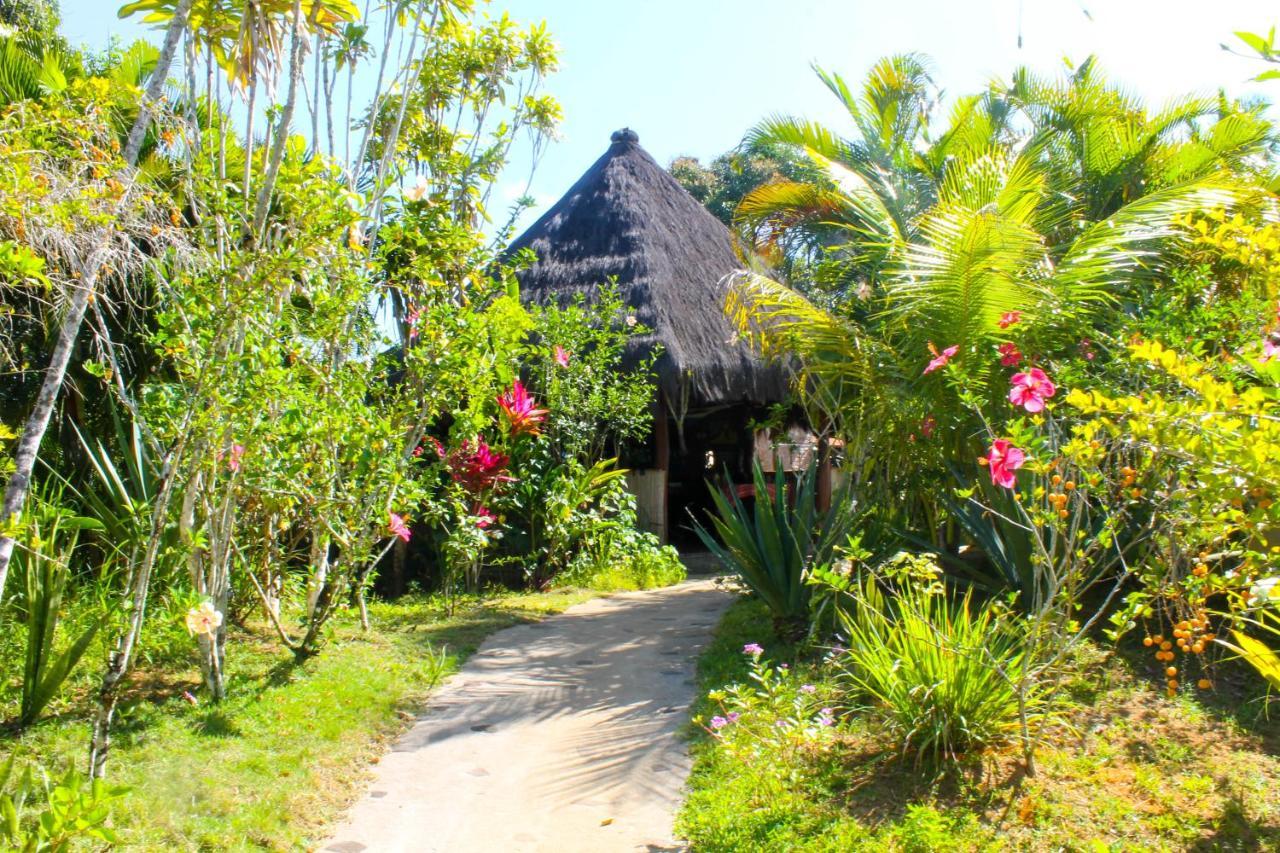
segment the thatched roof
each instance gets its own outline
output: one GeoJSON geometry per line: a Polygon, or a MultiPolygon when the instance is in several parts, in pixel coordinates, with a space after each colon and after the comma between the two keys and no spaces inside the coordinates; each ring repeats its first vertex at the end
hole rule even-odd
{"type": "Polygon", "coordinates": [[[693,407],[743,402],[769,403],[784,399],[788,384],[781,368],[763,363],[735,334],[723,310],[728,275],[744,267],[731,232],[683,189],[672,176],[638,145],[638,135],[626,128],[613,134],[609,149],[556,204],[511,245],[509,252],[531,247],[538,261],[520,275],[522,299],[543,304],[565,304],[582,292],[592,299],[599,286],[615,278],[621,297],[651,334],[633,337],[625,361],[634,366],[657,342],[663,349],[656,366],[660,386],[674,405],[685,399],[693,407]]]}

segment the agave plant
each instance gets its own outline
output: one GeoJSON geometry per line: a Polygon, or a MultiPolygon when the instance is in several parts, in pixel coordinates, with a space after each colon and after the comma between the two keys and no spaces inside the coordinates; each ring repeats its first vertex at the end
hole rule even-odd
{"type": "Polygon", "coordinates": [[[807,581],[814,568],[831,564],[838,548],[846,541],[859,513],[847,490],[842,489],[833,496],[829,510],[818,509],[816,465],[800,474],[793,488],[787,484],[784,472],[776,471],[770,484],[758,463],[753,467],[754,505],[749,509],[736,494],[725,494],[713,486],[711,490],[717,514],[711,517],[714,534],[695,519],[695,530],[702,541],[727,569],[738,575],[770,608],[778,636],[797,640],[808,631],[810,587],[807,581]]]}
{"type": "Polygon", "coordinates": [[[93,519],[68,517],[55,513],[49,520],[33,522],[28,546],[19,552],[18,561],[19,572],[25,579],[25,608],[27,639],[19,720],[20,727],[30,725],[56,696],[91,643],[101,624],[100,620],[95,621],[60,653],[55,653],[55,640],[69,571],[68,564],[77,544],[80,529],[100,527],[93,519]]]}

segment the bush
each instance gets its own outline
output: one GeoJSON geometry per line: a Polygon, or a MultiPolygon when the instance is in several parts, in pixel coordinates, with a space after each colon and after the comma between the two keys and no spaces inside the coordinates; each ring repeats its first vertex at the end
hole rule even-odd
{"type": "Polygon", "coordinates": [[[601,590],[634,590],[655,588],[678,583],[686,578],[686,572],[677,552],[672,546],[662,546],[655,535],[637,529],[635,498],[619,484],[609,504],[610,517],[589,528],[569,566],[556,580],[559,585],[601,590]]]}
{"type": "Polygon", "coordinates": [[[833,495],[830,509],[822,513],[817,507],[816,466],[812,466],[800,476],[793,491],[786,484],[782,471],[775,472],[771,491],[757,462],[752,472],[756,496],[753,508],[748,509],[736,495],[726,496],[714,487],[711,492],[719,517],[712,517],[715,537],[698,522],[696,531],[703,542],[727,569],[737,574],[768,606],[773,616],[777,635],[791,640],[803,636],[808,631],[810,588],[807,581],[812,569],[830,564],[837,548],[846,541],[856,518],[855,507],[847,493],[833,495]]]}
{"type": "MultiPolygon", "coordinates": [[[[850,703],[870,698],[903,753],[936,764],[970,750],[1002,742],[1014,735],[1020,726],[1020,704],[1017,689],[1025,665],[1023,633],[1020,624],[996,603],[975,604],[970,593],[958,598],[935,579],[910,578],[886,583],[890,597],[882,589],[882,581],[869,574],[857,589],[857,607],[841,616],[849,648],[836,660],[850,689],[850,703]]],[[[1034,687],[1026,698],[1030,717],[1037,720],[1043,715],[1044,692],[1034,687]]]]}

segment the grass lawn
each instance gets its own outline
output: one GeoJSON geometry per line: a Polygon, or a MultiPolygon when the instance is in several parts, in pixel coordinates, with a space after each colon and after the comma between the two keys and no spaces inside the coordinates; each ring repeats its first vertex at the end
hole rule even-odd
{"type": "MultiPolygon", "coordinates": [[[[1143,670],[1147,657],[1089,647],[1075,661],[1066,718],[1038,754],[1040,768],[1036,778],[1023,778],[1013,749],[974,756],[940,777],[897,757],[867,712],[855,712],[842,722],[834,739],[797,756],[731,754],[706,736],[697,738],[689,795],[677,823],[696,851],[891,850],[916,851],[949,850],[1278,850],[1280,840],[1280,720],[1263,717],[1260,697],[1239,692],[1247,680],[1221,672],[1219,693],[1167,699],[1157,678],[1143,670]]],[[[792,651],[766,635],[769,618],[760,603],[743,599],[730,609],[700,663],[701,714],[717,712],[705,693],[747,677],[744,643],[760,642],[774,659],[785,659],[792,651]]],[[[799,677],[833,690],[815,666],[796,661],[799,677]]]]}
{"type": "MultiPolygon", "coordinates": [[[[418,597],[371,605],[372,629],[366,635],[349,615],[336,621],[330,643],[319,657],[298,666],[261,625],[235,631],[228,648],[228,699],[217,707],[190,704],[181,694],[199,689],[197,668],[143,667],[118,718],[109,767],[110,781],[131,788],[114,809],[114,823],[124,849],[141,850],[305,849],[323,837],[325,828],[357,797],[387,741],[408,726],[412,714],[439,677],[456,669],[492,631],[557,612],[596,594],[590,592],[558,591],[540,594],[512,594],[464,603],[449,617],[438,599],[418,597]],[[443,652],[443,671],[435,664],[443,652]]],[[[84,716],[89,682],[87,671],[64,715],[44,720],[19,737],[0,741],[0,761],[14,749],[52,769],[85,763],[89,726],[84,716]]]]}

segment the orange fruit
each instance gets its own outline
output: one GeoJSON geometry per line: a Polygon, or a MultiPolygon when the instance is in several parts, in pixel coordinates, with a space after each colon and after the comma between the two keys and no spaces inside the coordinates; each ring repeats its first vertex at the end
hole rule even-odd
{"type": "Polygon", "coordinates": [[[1201,689],[1206,690],[1212,688],[1212,683],[1209,679],[1205,678],[1200,678],[1196,685],[1201,689]]]}

